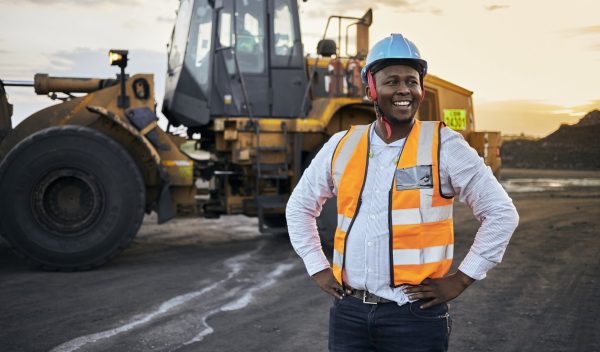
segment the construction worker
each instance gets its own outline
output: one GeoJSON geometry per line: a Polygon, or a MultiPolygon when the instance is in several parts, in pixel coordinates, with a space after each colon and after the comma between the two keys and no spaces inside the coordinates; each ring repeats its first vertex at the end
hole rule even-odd
{"type": "Polygon", "coordinates": [[[304,262],[308,272],[323,291],[334,297],[329,324],[329,351],[447,351],[451,322],[446,302],[456,298],[473,282],[485,278],[486,272],[500,262],[510,238],[518,223],[518,215],[511,200],[483,161],[461,136],[438,121],[417,121],[415,115],[424,95],[423,81],[427,71],[427,64],[413,43],[399,34],[393,34],[375,44],[369,53],[361,75],[366,87],[366,95],[373,104],[377,120],[366,126],[354,126],[349,130],[335,134],[321,149],[305,172],[289,199],[286,211],[289,234],[293,246],[304,262]],[[455,272],[448,274],[453,258],[453,237],[452,206],[454,197],[467,204],[481,223],[470,250],[455,272]],[[329,263],[322,250],[315,219],[320,214],[324,200],[336,196],[337,202],[338,222],[334,240],[333,264],[329,263]]]}

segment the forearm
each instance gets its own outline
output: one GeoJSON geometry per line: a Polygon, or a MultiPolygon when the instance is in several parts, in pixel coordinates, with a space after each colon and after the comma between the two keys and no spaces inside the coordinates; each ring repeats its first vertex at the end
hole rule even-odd
{"type": "Polygon", "coordinates": [[[509,241],[518,223],[518,215],[512,201],[484,162],[459,134],[446,130],[442,135],[444,144],[441,152],[441,156],[444,167],[441,171],[442,187],[451,191],[461,202],[465,203],[473,210],[473,214],[481,223],[469,252],[460,265],[459,270],[472,278],[479,280],[485,278],[487,272],[501,261],[509,241]]]}
{"type": "Polygon", "coordinates": [[[312,275],[329,267],[329,263],[323,252],[316,224],[316,216],[314,212],[308,209],[305,203],[308,201],[301,193],[295,191],[290,198],[286,210],[286,217],[291,244],[296,252],[303,260],[309,274],[312,275]]]}
{"type": "Polygon", "coordinates": [[[478,196],[473,196],[467,204],[473,209],[474,216],[482,222],[479,228],[469,252],[460,265],[459,270],[471,277],[477,280],[483,279],[488,271],[501,262],[509,241],[518,223],[518,214],[511,200],[495,179],[482,182],[478,196]]]}
{"type": "Polygon", "coordinates": [[[455,272],[456,278],[456,279],[463,287],[465,289],[469,286],[474,282],[477,281],[460,270],[457,270],[456,274],[455,272]]]}

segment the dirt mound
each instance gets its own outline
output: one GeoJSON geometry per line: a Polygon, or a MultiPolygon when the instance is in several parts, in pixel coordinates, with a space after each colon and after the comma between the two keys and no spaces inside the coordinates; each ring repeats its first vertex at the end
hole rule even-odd
{"type": "Polygon", "coordinates": [[[585,115],[576,125],[580,126],[589,125],[595,125],[600,124],[600,111],[598,110],[593,110],[585,115]]]}
{"type": "Polygon", "coordinates": [[[504,167],[527,168],[577,169],[600,169],[600,111],[594,110],[585,115],[576,125],[562,125],[558,130],[539,140],[535,141],[518,139],[504,142],[502,146],[502,162],[504,167]]]}

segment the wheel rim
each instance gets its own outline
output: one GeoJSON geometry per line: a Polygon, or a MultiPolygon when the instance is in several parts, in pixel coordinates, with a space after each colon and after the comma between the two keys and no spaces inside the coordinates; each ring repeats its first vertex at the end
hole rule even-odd
{"type": "Polygon", "coordinates": [[[61,237],[75,237],[94,225],[102,213],[105,202],[104,196],[99,183],[93,176],[76,169],[62,169],[49,172],[36,186],[33,193],[33,214],[37,221],[55,234],[61,237]]]}

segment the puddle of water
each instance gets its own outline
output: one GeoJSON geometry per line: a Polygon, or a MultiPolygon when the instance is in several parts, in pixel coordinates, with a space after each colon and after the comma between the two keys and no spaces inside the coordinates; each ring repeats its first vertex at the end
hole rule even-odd
{"type": "Polygon", "coordinates": [[[563,189],[569,187],[600,187],[600,179],[596,178],[583,178],[569,179],[547,178],[516,178],[514,179],[504,180],[500,182],[506,191],[510,193],[529,192],[539,192],[563,189]]]}

